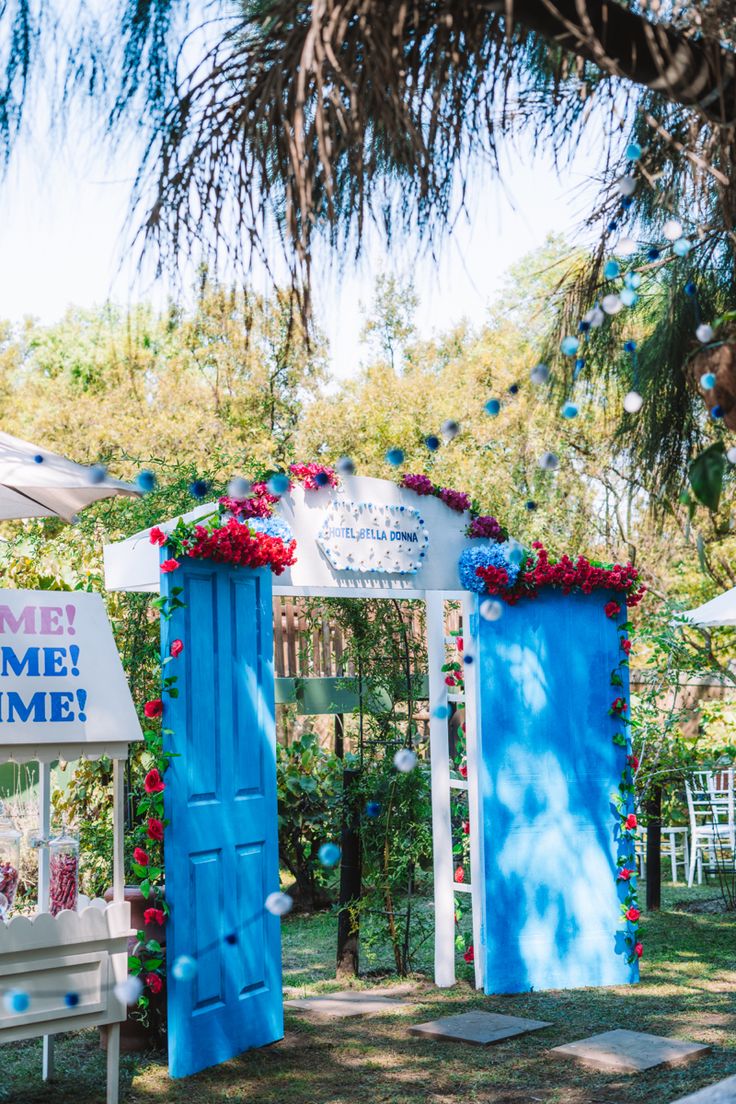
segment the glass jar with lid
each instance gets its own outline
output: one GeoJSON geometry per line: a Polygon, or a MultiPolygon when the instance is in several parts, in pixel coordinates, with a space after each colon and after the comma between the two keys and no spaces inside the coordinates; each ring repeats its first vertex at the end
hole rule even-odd
{"type": "Polygon", "coordinates": [[[19,879],[20,849],[21,834],[2,802],[0,802],[0,919],[9,914],[13,906],[19,879]]]}
{"type": "Polygon", "coordinates": [[[51,838],[49,842],[49,911],[53,917],[63,910],[76,910],[78,894],[79,852],[78,835],[64,825],[59,835],[51,838]]]}

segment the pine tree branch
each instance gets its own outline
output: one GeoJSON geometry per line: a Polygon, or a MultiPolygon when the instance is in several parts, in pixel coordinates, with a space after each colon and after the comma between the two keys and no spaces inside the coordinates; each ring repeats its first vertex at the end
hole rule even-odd
{"type": "MultiPolygon", "coordinates": [[[[698,107],[711,122],[723,126],[733,126],[736,121],[736,55],[714,41],[691,39],[663,24],[655,24],[633,11],[608,0],[509,0],[511,18],[519,25],[592,62],[604,72],[649,88],[682,105],[698,107]]],[[[506,6],[500,2],[492,6],[500,11],[506,6]]]]}

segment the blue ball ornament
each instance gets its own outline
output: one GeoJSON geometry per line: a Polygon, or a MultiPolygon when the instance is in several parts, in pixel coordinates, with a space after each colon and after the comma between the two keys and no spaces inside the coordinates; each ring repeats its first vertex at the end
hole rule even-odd
{"type": "Polygon", "coordinates": [[[686,256],[690,251],[692,249],[693,243],[684,237],[676,240],[672,245],[673,253],[680,257],[686,256]]]}
{"type": "Polygon", "coordinates": [[[637,290],[640,286],[642,281],[641,275],[635,271],[625,273],[624,278],[624,282],[627,287],[637,290]]]}
{"type": "Polygon", "coordinates": [[[612,220],[608,225],[608,231],[611,232],[615,230],[617,228],[618,224],[616,220],[612,220]]]}
{"type": "Polygon", "coordinates": [[[207,495],[210,488],[208,482],[200,479],[196,479],[189,485],[189,492],[195,499],[200,500],[204,499],[207,495]]]}
{"type": "Polygon", "coordinates": [[[270,493],[277,496],[285,495],[288,492],[290,483],[288,476],[284,473],[274,473],[268,481],[267,486],[270,493]]]}
{"type": "Polygon", "coordinates": [[[656,247],[650,247],[647,252],[647,259],[652,262],[657,260],[660,256],[660,250],[656,247]]]}
{"type": "Polygon", "coordinates": [[[496,399],[490,399],[485,404],[485,410],[487,414],[494,417],[499,414],[501,406],[500,401],[496,399]]]}
{"type": "Polygon", "coordinates": [[[328,486],[330,481],[327,473],[323,472],[318,472],[315,476],[315,482],[318,487],[322,488],[328,486]]]}
{"type": "Polygon", "coordinates": [[[628,340],[624,342],[624,351],[628,353],[633,353],[636,349],[636,342],[632,340],[628,340]]]}
{"type": "Polygon", "coordinates": [[[713,420],[718,420],[724,417],[724,411],[721,405],[717,404],[711,409],[710,413],[713,420]]]}
{"type": "Polygon", "coordinates": [[[28,1009],[30,1005],[30,997],[26,992],[15,989],[10,989],[3,995],[3,1004],[7,1012],[11,1013],[20,1014],[25,1013],[28,1009]]]}
{"type": "Polygon", "coordinates": [[[700,385],[706,390],[712,390],[716,385],[716,377],[714,373],[708,372],[710,373],[704,373],[700,378],[700,385]]]}
{"type": "Polygon", "coordinates": [[[638,300],[638,295],[631,287],[624,287],[620,293],[620,299],[622,304],[626,307],[632,307],[638,300]]]}
{"type": "Polygon", "coordinates": [[[101,464],[93,464],[88,470],[88,476],[90,483],[97,485],[104,481],[107,473],[107,470],[105,466],[101,464]]]}
{"type": "Polygon", "coordinates": [[[606,279],[613,279],[620,275],[620,266],[616,260],[610,260],[604,265],[603,274],[606,279]]]}
{"type": "Polygon", "coordinates": [[[582,333],[586,333],[590,331],[591,325],[590,321],[586,320],[581,320],[578,325],[578,330],[582,333]]]}
{"type": "Polygon", "coordinates": [[[530,500],[525,503],[525,509],[529,512],[533,512],[537,510],[537,506],[536,501],[530,500]]]}
{"type": "Polygon", "coordinates": [[[319,849],[318,854],[319,862],[325,867],[333,867],[338,863],[341,854],[340,847],[334,843],[329,842],[322,845],[319,849]]]}
{"type": "Polygon", "coordinates": [[[626,156],[629,161],[639,161],[642,155],[642,147],[636,142],[630,142],[626,149],[626,156]]]}
{"type": "Polygon", "coordinates": [[[569,420],[575,418],[578,414],[578,408],[574,403],[566,402],[563,407],[561,413],[562,417],[569,420]]]}
{"type": "Polygon", "coordinates": [[[66,992],[64,999],[66,1006],[72,1008],[77,1007],[80,1001],[79,993],[74,992],[66,992]]]}
{"type": "Polygon", "coordinates": [[[440,447],[441,443],[439,438],[435,435],[430,435],[425,438],[425,445],[430,452],[436,452],[440,447]]]}
{"type": "Polygon", "coordinates": [[[508,393],[512,395],[516,395],[519,390],[519,385],[515,383],[510,385],[508,389],[508,393]]]}
{"type": "Polygon", "coordinates": [[[368,801],[365,808],[366,816],[370,819],[376,819],[381,814],[381,804],[376,801],[368,801]]]}
{"type": "Polygon", "coordinates": [[[390,465],[398,467],[404,462],[404,454],[402,450],[398,448],[393,448],[386,451],[385,458],[390,465]]]}
{"type": "Polygon", "coordinates": [[[564,355],[573,356],[576,354],[579,347],[579,339],[571,335],[568,335],[562,339],[560,347],[564,355]]]}
{"type": "Polygon", "coordinates": [[[44,458],[41,454],[38,454],[34,455],[33,459],[35,463],[40,464],[44,462],[44,458]]]}
{"type": "Polygon", "coordinates": [[[156,478],[153,472],[149,470],[142,470],[138,475],[136,481],[140,490],[144,493],[150,493],[156,488],[156,478]]]}
{"type": "Polygon", "coordinates": [[[691,297],[695,297],[697,293],[697,289],[696,284],[692,281],[688,281],[684,286],[684,292],[687,296],[691,297]]]}

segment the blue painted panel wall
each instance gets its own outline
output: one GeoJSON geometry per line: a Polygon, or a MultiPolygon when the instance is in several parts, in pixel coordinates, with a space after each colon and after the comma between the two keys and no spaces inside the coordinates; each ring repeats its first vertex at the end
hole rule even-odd
{"type": "Polygon", "coordinates": [[[166,774],[165,811],[170,823],[165,832],[166,893],[173,912],[167,928],[169,965],[183,954],[196,959],[198,970],[193,980],[178,980],[168,971],[169,1069],[172,1077],[181,1077],[226,1060],[247,1049],[271,1043],[283,1036],[280,922],[263,908],[266,897],[278,888],[278,868],[271,581],[271,573],[185,560],[176,572],[162,576],[162,594],[182,585],[185,607],[162,625],[162,654],[167,657],[172,639],[183,640],[183,654],[164,668],[167,675],[178,675],[178,698],[165,698],[164,728],[171,731],[167,745],[175,755],[166,774]]]}
{"type": "Polygon", "coordinates": [[[627,670],[623,668],[624,688],[610,687],[610,674],[622,658],[616,623],[604,615],[604,604],[615,595],[600,592],[587,596],[549,591],[505,610],[495,623],[476,616],[481,756],[480,777],[484,897],[483,930],[486,958],[484,986],[487,993],[619,984],[637,980],[637,967],[627,965],[620,905],[626,888],[617,881],[618,819],[611,801],[625,765],[626,750],[612,743],[613,734],[621,729],[607,713],[616,695],[628,696],[627,670]]]}

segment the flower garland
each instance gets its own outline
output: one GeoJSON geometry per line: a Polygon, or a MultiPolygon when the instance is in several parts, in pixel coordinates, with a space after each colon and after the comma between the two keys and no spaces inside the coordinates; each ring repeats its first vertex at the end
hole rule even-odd
{"type": "Polygon", "coordinates": [[[491,592],[487,589],[491,584],[501,589],[508,588],[514,585],[520,570],[520,563],[514,561],[513,554],[516,546],[508,542],[496,543],[464,549],[457,564],[462,587],[480,593],[491,592]]]}
{"type": "Polygon", "coordinates": [[[417,473],[407,473],[401,476],[399,485],[421,496],[432,496],[438,498],[454,511],[460,513],[470,511],[471,519],[465,532],[468,537],[474,538],[478,537],[500,542],[508,540],[509,534],[492,515],[479,515],[469,493],[434,484],[428,475],[417,473]]]}
{"type": "MultiPolygon", "coordinates": [[[[249,495],[243,499],[230,496],[221,496],[218,501],[221,507],[237,518],[259,518],[264,519],[272,517],[274,509],[281,496],[270,490],[266,479],[252,482],[249,495]]],[[[293,464],[288,467],[291,478],[286,489],[290,490],[294,481],[301,483],[307,491],[316,491],[326,487],[337,488],[340,484],[339,476],[333,468],[313,462],[305,464],[293,464]]]]}
{"type": "MultiPolygon", "coordinates": [[[[565,554],[558,560],[551,560],[549,552],[540,541],[532,543],[533,552],[528,553],[516,577],[512,579],[508,567],[491,561],[488,565],[478,564],[476,574],[484,584],[479,588],[474,584],[467,588],[500,597],[509,605],[514,605],[522,598],[535,598],[543,587],[559,587],[563,594],[569,594],[574,588],[587,595],[598,589],[618,591],[624,594],[627,607],[637,606],[647,589],[639,583],[639,573],[631,563],[608,565],[579,556],[575,562],[565,554]]],[[[461,557],[461,565],[466,552],[461,557]]]]}
{"type": "MultiPolygon", "coordinates": [[[[609,709],[609,716],[616,722],[622,721],[624,728],[623,732],[617,727],[612,739],[615,745],[626,749],[626,761],[614,799],[617,821],[617,884],[624,888],[621,904],[622,921],[625,925],[624,942],[627,948],[627,963],[631,965],[642,957],[644,949],[638,931],[641,912],[637,889],[636,845],[638,822],[637,817],[632,808],[634,796],[633,774],[638,768],[639,762],[631,747],[630,734],[626,718],[628,703],[624,697],[616,696],[609,709]]],[[[620,649],[624,656],[610,674],[611,687],[623,687],[622,670],[628,669],[631,643],[627,636],[630,626],[628,620],[617,625],[620,649]]],[[[606,604],[604,611],[608,618],[617,617],[621,611],[619,604],[613,601],[606,604]]]]}
{"type": "Polygon", "coordinates": [[[167,534],[155,526],[148,535],[151,543],[161,545],[167,544],[175,555],[161,563],[161,571],[166,573],[178,569],[181,558],[209,559],[215,562],[255,568],[269,566],[275,575],[279,575],[296,561],[295,553],[296,543],[292,538],[287,544],[282,537],[261,531],[254,525],[252,529],[244,522],[232,516],[222,523],[218,515],[204,523],[187,524],[181,517],[174,530],[167,534]]]}

